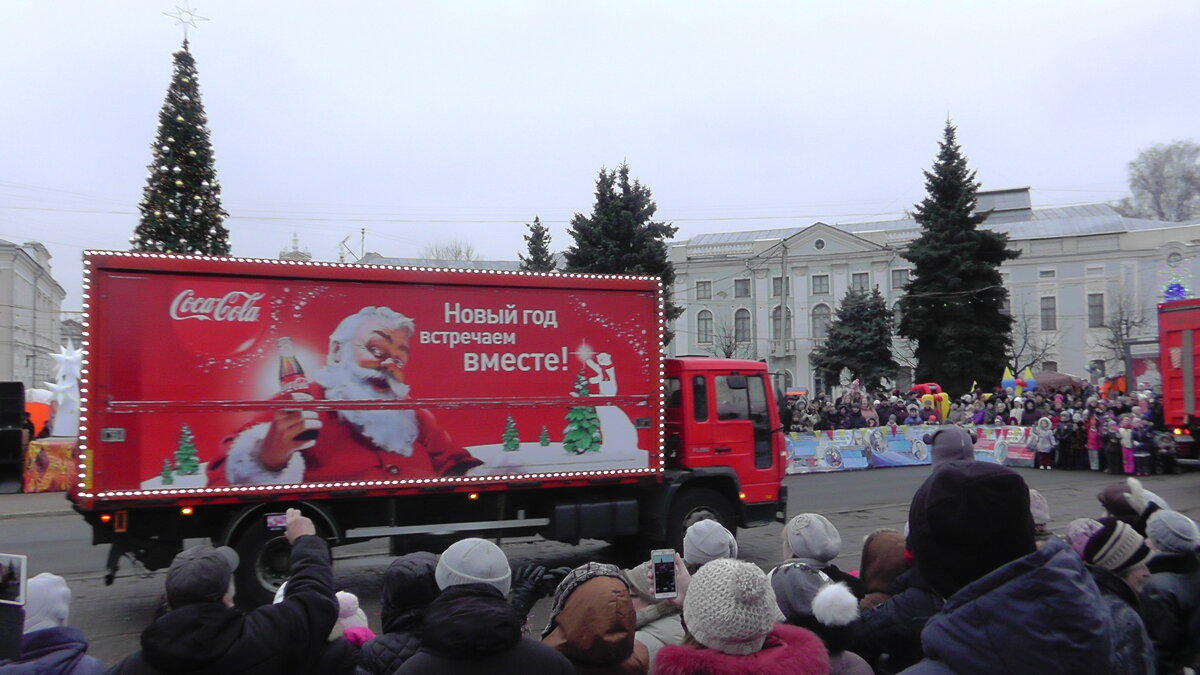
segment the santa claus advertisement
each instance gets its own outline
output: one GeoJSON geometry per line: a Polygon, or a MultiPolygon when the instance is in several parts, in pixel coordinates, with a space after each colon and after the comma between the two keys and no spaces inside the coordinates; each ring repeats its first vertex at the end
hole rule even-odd
{"type": "Polygon", "coordinates": [[[657,294],[565,288],[490,286],[132,273],[106,275],[96,284],[107,299],[93,319],[93,368],[101,373],[104,426],[121,425],[131,452],[117,460],[109,450],[98,467],[108,488],[150,490],[225,486],[385,484],[463,476],[507,476],[601,470],[646,470],[657,443],[659,347],[657,294]]]}

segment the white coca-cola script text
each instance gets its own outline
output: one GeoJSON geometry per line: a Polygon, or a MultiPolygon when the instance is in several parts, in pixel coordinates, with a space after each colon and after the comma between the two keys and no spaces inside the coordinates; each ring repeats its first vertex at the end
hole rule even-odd
{"type": "Polygon", "coordinates": [[[254,322],[259,320],[260,308],[255,304],[264,297],[264,293],[250,293],[242,291],[231,291],[220,297],[197,297],[191,288],[179,293],[170,304],[170,315],[172,319],[179,320],[193,319],[232,322],[254,322]]]}

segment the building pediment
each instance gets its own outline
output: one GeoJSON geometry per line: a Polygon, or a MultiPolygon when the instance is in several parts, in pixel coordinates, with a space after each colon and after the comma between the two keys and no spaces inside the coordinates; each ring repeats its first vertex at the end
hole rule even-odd
{"type": "Polygon", "coordinates": [[[821,222],[817,222],[785,240],[789,256],[815,256],[840,255],[856,253],[868,253],[882,250],[884,246],[821,222]]]}

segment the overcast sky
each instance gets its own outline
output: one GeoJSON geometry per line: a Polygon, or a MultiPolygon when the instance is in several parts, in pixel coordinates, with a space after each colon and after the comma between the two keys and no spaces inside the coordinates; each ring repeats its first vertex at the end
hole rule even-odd
{"type": "MultiPolygon", "coordinates": [[[[591,208],[596,171],[627,159],[634,175],[653,190],[661,217],[679,225],[678,239],[705,233],[897,217],[923,196],[922,170],[932,164],[947,114],[984,188],[1032,186],[1035,206],[1115,200],[1126,194],[1126,165],[1145,145],[1200,136],[1200,3],[1190,0],[1137,3],[1123,1],[951,2],[345,2],[193,0],[192,9],[211,20],[190,31],[235,256],[276,257],[298,231],[301,246],[320,259],[335,260],[343,238],[357,255],[365,227],[365,250],[396,257],[418,257],[426,244],[468,239],[485,258],[514,259],[534,215],[551,224],[555,250],[568,247],[567,220],[591,208]]],[[[53,254],[53,273],[68,292],[64,310],[78,309],[82,249],[127,249],[145,182],[151,142],[182,34],[169,17],[174,1],[6,0],[0,7],[0,130],[0,239],[43,242],[53,254]]]]}

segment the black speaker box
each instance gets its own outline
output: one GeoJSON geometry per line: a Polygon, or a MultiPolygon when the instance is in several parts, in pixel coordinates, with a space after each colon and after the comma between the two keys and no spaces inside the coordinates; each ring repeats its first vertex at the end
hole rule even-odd
{"type": "Polygon", "coordinates": [[[21,427],[24,417],[24,386],[22,382],[0,382],[0,428],[21,427]]]}

